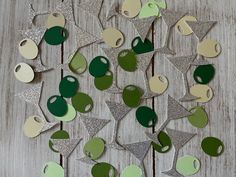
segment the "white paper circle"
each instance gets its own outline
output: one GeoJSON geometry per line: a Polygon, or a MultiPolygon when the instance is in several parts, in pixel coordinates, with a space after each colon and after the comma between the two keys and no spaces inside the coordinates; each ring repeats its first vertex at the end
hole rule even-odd
{"type": "Polygon", "coordinates": [[[14,74],[17,80],[21,81],[22,82],[27,83],[31,82],[34,78],[34,72],[32,68],[28,64],[24,63],[20,63],[16,65],[14,69],[14,74]]]}
{"type": "Polygon", "coordinates": [[[34,41],[28,38],[24,38],[26,39],[21,40],[19,44],[19,51],[22,56],[26,59],[31,59],[29,60],[35,59],[38,55],[38,51],[39,53],[38,47],[34,41]]]}

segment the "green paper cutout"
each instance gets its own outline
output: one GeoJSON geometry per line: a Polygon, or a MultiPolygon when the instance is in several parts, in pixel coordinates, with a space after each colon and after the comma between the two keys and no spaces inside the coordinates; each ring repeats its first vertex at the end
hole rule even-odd
{"type": "Polygon", "coordinates": [[[101,157],[104,152],[105,148],[105,144],[103,139],[99,138],[93,138],[89,140],[85,145],[83,151],[86,156],[93,160],[96,160],[101,157]]]}
{"type": "Polygon", "coordinates": [[[137,68],[137,61],[135,53],[133,51],[126,49],[127,50],[122,50],[118,55],[118,62],[120,67],[126,71],[130,72],[134,72],[137,68]]]}
{"type": "Polygon", "coordinates": [[[63,130],[61,130],[54,132],[51,136],[49,142],[49,148],[54,152],[59,153],[59,151],[55,150],[53,147],[53,141],[52,143],[51,139],[69,139],[70,137],[68,133],[69,132],[67,132],[63,130]]]}
{"type": "Polygon", "coordinates": [[[108,59],[102,56],[98,56],[94,58],[91,62],[89,66],[89,71],[92,76],[96,77],[100,77],[104,76],[109,69],[109,67],[110,63],[109,63],[108,59]]]}
{"type": "Polygon", "coordinates": [[[121,177],[142,177],[142,170],[140,169],[141,168],[135,165],[129,165],[131,166],[127,166],[123,171],[122,170],[121,177]]]}
{"type": "Polygon", "coordinates": [[[195,174],[199,172],[201,165],[200,161],[196,157],[188,155],[178,158],[176,165],[176,169],[178,173],[182,174],[184,176],[190,176],[195,174]]]}
{"type": "Polygon", "coordinates": [[[116,172],[114,167],[111,165],[107,163],[103,162],[102,163],[98,163],[93,166],[91,172],[93,177],[115,177],[116,172]]]}
{"type": "Polygon", "coordinates": [[[148,39],[146,38],[143,43],[143,41],[142,41],[140,37],[137,37],[133,39],[131,46],[132,46],[132,50],[137,54],[141,54],[150,52],[154,50],[154,46],[152,42],[148,39]]]}
{"type": "Polygon", "coordinates": [[[203,128],[207,126],[208,122],[208,116],[203,107],[199,106],[198,106],[191,108],[189,111],[194,114],[190,115],[192,116],[188,116],[188,121],[195,127],[199,128],[203,128]]]}
{"type": "Polygon", "coordinates": [[[75,119],[77,113],[73,106],[71,104],[67,104],[68,106],[68,110],[66,114],[64,116],[60,117],[54,116],[54,118],[60,121],[62,121],[66,122],[71,121],[75,119]]]}
{"type": "Polygon", "coordinates": [[[74,77],[69,75],[65,77],[61,80],[61,81],[59,85],[59,91],[62,96],[66,98],[70,98],[74,96],[76,93],[79,87],[79,83],[77,79],[74,77]]]}
{"type": "Polygon", "coordinates": [[[139,107],[136,111],[136,118],[139,123],[144,127],[151,128],[149,127],[154,127],[157,122],[157,116],[155,112],[156,111],[154,111],[150,108],[146,106],[143,106],[139,107]]]}
{"type": "Polygon", "coordinates": [[[145,18],[151,17],[154,16],[159,16],[160,12],[160,11],[155,1],[156,0],[149,0],[146,4],[145,3],[140,11],[139,16],[140,19],[145,18]]]}
{"type": "Polygon", "coordinates": [[[213,65],[209,64],[210,65],[201,65],[196,68],[193,75],[195,81],[200,84],[207,84],[214,78],[215,74],[215,67],[214,69],[213,65]]]}
{"type": "Polygon", "coordinates": [[[160,144],[157,144],[153,142],[152,141],[152,145],[155,150],[156,151],[160,153],[166,153],[170,151],[172,147],[172,144],[171,139],[168,134],[167,134],[163,131],[161,131],[157,136],[158,140],[160,144]]]}
{"type": "Polygon", "coordinates": [[[97,89],[102,91],[107,89],[110,88],[113,82],[113,73],[110,71],[109,71],[104,75],[106,76],[98,77],[94,78],[94,84],[97,89]]]}
{"type": "Polygon", "coordinates": [[[217,157],[221,155],[224,151],[224,145],[222,141],[214,137],[208,137],[206,138],[202,141],[201,146],[203,151],[210,156],[217,157]]]}
{"type": "Polygon", "coordinates": [[[53,114],[55,116],[61,117],[65,115],[67,113],[68,109],[67,103],[61,96],[55,95],[51,97],[50,97],[47,102],[47,105],[48,109],[52,115],[53,114]]]}
{"type": "Polygon", "coordinates": [[[85,57],[80,52],[76,52],[76,53],[70,56],[69,59],[70,60],[69,67],[72,72],[76,74],[81,74],[85,72],[87,68],[87,61],[85,57]]]}
{"type": "Polygon", "coordinates": [[[65,28],[57,26],[53,27],[49,29],[48,28],[44,35],[44,39],[48,44],[53,45],[57,45],[61,44],[67,39],[69,34],[68,35],[68,31],[65,28]]]}
{"type": "Polygon", "coordinates": [[[93,108],[93,102],[92,98],[88,95],[84,93],[80,92],[77,92],[72,98],[71,100],[72,102],[73,107],[78,111],[82,113],[86,113],[90,112],[93,108]]]}
{"type": "Polygon", "coordinates": [[[142,93],[141,94],[141,89],[136,86],[132,85],[129,85],[125,87],[123,91],[122,96],[124,103],[129,107],[134,108],[140,105],[142,93]]]}
{"type": "Polygon", "coordinates": [[[47,162],[43,167],[42,172],[42,176],[45,177],[64,177],[64,169],[58,164],[54,162],[47,162]]]}

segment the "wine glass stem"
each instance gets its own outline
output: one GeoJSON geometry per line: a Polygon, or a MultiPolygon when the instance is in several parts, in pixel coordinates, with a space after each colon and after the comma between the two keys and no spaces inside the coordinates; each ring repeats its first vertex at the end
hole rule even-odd
{"type": "Polygon", "coordinates": [[[64,157],[64,177],[68,177],[68,157],[64,157]]]}
{"type": "Polygon", "coordinates": [[[112,142],[116,142],[117,140],[117,135],[118,131],[119,121],[117,120],[115,120],[114,130],[113,133],[112,142]]]}
{"type": "Polygon", "coordinates": [[[183,73],[184,82],[186,94],[189,94],[189,88],[187,76],[187,73],[183,73]]]}
{"type": "Polygon", "coordinates": [[[179,153],[179,149],[176,149],[175,152],[173,161],[172,165],[172,169],[176,169],[176,166],[178,158],[179,153]]]}
{"type": "Polygon", "coordinates": [[[142,176],[142,177],[146,177],[146,172],[143,160],[140,162],[140,168],[141,168],[143,173],[142,176]]]}
{"type": "Polygon", "coordinates": [[[171,31],[171,27],[168,26],[166,35],[165,40],[164,47],[167,47],[168,49],[168,46],[170,38],[171,31]]]}

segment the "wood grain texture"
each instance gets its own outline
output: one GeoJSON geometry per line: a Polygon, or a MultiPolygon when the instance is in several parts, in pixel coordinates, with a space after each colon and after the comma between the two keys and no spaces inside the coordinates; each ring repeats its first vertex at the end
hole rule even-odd
{"type": "MultiPolygon", "coordinates": [[[[60,163],[60,156],[52,152],[48,147],[48,140],[52,133],[59,129],[66,129],[73,138],[82,137],[84,138],[69,159],[69,177],[83,176],[90,177],[91,166],[82,163],[77,160],[83,156],[83,146],[89,138],[78,116],[75,121],[68,123],[63,123],[61,127],[57,127],[52,130],[41,135],[35,139],[27,139],[22,132],[22,127],[26,118],[38,112],[32,105],[25,103],[13,95],[27,88],[33,84],[22,84],[15,79],[12,71],[15,65],[20,62],[28,62],[20,56],[16,46],[20,38],[17,34],[17,30],[26,28],[27,9],[26,0],[0,0],[0,7],[0,43],[0,96],[1,100],[0,113],[0,159],[0,176],[7,177],[23,176],[28,177],[40,177],[41,169],[44,163],[48,161],[55,161],[60,163]]],[[[214,91],[215,95],[212,101],[204,105],[209,115],[210,123],[206,128],[202,129],[193,128],[186,119],[171,122],[168,127],[189,132],[197,133],[196,137],[181,150],[180,156],[189,154],[198,157],[202,163],[201,171],[195,177],[232,177],[236,176],[235,163],[236,158],[235,147],[235,137],[236,75],[235,69],[236,65],[235,57],[236,39],[235,28],[236,4],[235,0],[222,1],[218,0],[181,0],[175,1],[167,0],[168,8],[188,12],[201,20],[215,20],[219,22],[206,37],[216,39],[222,44],[222,53],[218,58],[209,60],[215,67],[217,72],[215,78],[210,84],[214,91]],[[207,136],[214,136],[223,140],[226,149],[223,155],[218,158],[211,158],[203,153],[200,148],[201,140],[207,136]]],[[[170,85],[167,92],[154,100],[149,100],[142,103],[154,108],[158,114],[159,121],[157,127],[166,119],[167,93],[177,99],[183,95],[183,82],[181,74],[168,62],[165,55],[156,54],[153,64],[148,71],[149,77],[153,74],[162,74],[168,77],[170,85]]],[[[89,116],[112,120],[97,136],[104,138],[108,144],[111,140],[111,134],[114,124],[114,120],[105,104],[104,100],[114,100],[122,102],[121,96],[98,91],[94,89],[93,79],[88,72],[78,77],[81,91],[89,94],[94,99],[94,109],[89,116]]],[[[65,27],[71,32],[69,38],[62,46],[52,47],[43,43],[41,47],[43,61],[45,65],[55,67],[60,63],[66,61],[69,55],[73,53],[76,48],[76,32],[70,24],[65,27]]],[[[132,110],[120,123],[119,134],[119,142],[123,144],[146,140],[148,140],[144,133],[145,129],[140,126],[135,119],[135,110],[132,110]]],[[[46,102],[49,96],[58,94],[58,86],[61,76],[71,74],[60,70],[38,75],[34,83],[45,81],[41,104],[49,120],[54,121],[46,107],[46,102]]],[[[166,177],[161,172],[167,170],[172,166],[173,150],[167,154],[153,154],[152,148],[146,157],[145,162],[147,177],[166,177]]],[[[122,48],[130,48],[131,41],[137,34],[131,23],[119,17],[106,22],[104,18],[112,2],[111,0],[104,0],[103,7],[100,14],[104,27],[115,26],[123,32],[126,40],[122,48]]],[[[109,162],[120,171],[130,164],[138,164],[138,160],[132,155],[125,151],[117,151],[113,149],[107,149],[104,155],[99,161],[109,162]]],[[[76,22],[82,28],[99,37],[101,32],[96,19],[77,8],[80,0],[73,0],[76,22]]],[[[182,37],[174,31],[171,43],[178,56],[194,53],[196,48],[197,41],[194,36],[182,37]]],[[[119,69],[119,85],[123,87],[129,84],[134,84],[144,88],[142,72],[127,73],[119,69]]],[[[163,43],[166,27],[162,20],[158,20],[153,26],[154,30],[150,32],[149,38],[154,41],[156,47],[160,47],[163,43]]],[[[100,47],[108,47],[104,44],[94,44],[80,50],[90,62],[93,57],[104,54],[100,47]]],[[[59,0],[43,0],[39,1],[31,0],[36,10],[42,10],[53,9],[59,0]]],[[[190,85],[194,84],[192,77],[194,66],[188,74],[190,85]]],[[[43,25],[46,16],[37,18],[37,25],[43,25]]],[[[184,106],[188,108],[198,104],[185,102],[184,106]]],[[[34,61],[29,64],[34,65],[34,61]]]]}

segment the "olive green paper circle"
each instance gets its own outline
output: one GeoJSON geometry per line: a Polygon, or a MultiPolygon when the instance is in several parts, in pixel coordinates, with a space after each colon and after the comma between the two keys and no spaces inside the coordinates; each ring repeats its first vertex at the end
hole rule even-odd
{"type": "Polygon", "coordinates": [[[99,163],[98,163],[93,166],[91,172],[93,177],[115,177],[116,172],[115,168],[111,165],[107,163],[103,162],[99,163]]]}
{"type": "Polygon", "coordinates": [[[131,165],[129,166],[128,166],[122,171],[121,176],[122,177],[142,177],[142,172],[141,168],[136,165],[131,165]]]}
{"type": "Polygon", "coordinates": [[[203,107],[199,106],[195,106],[197,107],[194,107],[189,110],[192,114],[191,116],[188,116],[188,121],[195,127],[199,128],[203,128],[207,126],[208,122],[208,116],[206,112],[203,107]]]}
{"type": "Polygon", "coordinates": [[[215,67],[214,69],[213,65],[209,64],[210,65],[201,65],[196,68],[193,75],[194,77],[194,79],[197,83],[202,84],[207,84],[214,78],[215,74],[215,67]]]}
{"type": "Polygon", "coordinates": [[[157,136],[159,143],[160,144],[157,144],[153,142],[152,141],[152,145],[155,150],[156,151],[160,153],[166,153],[170,151],[172,147],[172,145],[171,138],[163,131],[161,131],[157,136]]]}
{"type": "Polygon", "coordinates": [[[36,116],[29,116],[31,117],[27,118],[24,124],[23,129],[24,135],[30,138],[33,138],[37,136],[41,133],[41,131],[43,128],[45,123],[44,123],[40,117],[36,116]]]}
{"type": "Polygon", "coordinates": [[[69,67],[72,72],[76,74],[81,74],[85,72],[87,68],[87,61],[85,57],[79,52],[75,52],[77,53],[73,54],[69,57],[70,63],[69,62],[69,67]]]}
{"type": "Polygon", "coordinates": [[[84,93],[80,92],[77,92],[72,98],[71,100],[72,102],[73,107],[78,111],[82,113],[87,113],[91,111],[93,107],[93,102],[92,98],[88,95],[84,93]]]}
{"type": "Polygon", "coordinates": [[[54,162],[47,162],[43,167],[42,172],[42,176],[45,177],[64,177],[64,169],[58,164],[54,162]]]}
{"type": "Polygon", "coordinates": [[[18,47],[19,47],[19,52],[25,59],[29,59],[30,60],[35,59],[38,55],[39,52],[37,44],[32,40],[28,38],[24,38],[26,39],[21,40],[18,47]]]}
{"type": "Polygon", "coordinates": [[[86,156],[93,160],[96,160],[101,157],[104,152],[105,148],[105,144],[103,139],[99,138],[93,138],[89,140],[85,145],[83,151],[86,156]]]}
{"type": "Polygon", "coordinates": [[[109,67],[110,63],[109,63],[108,59],[102,56],[98,56],[94,58],[91,62],[89,66],[89,71],[92,76],[96,77],[100,77],[104,76],[109,69],[109,67]]]}
{"type": "Polygon", "coordinates": [[[183,175],[184,176],[190,176],[195,174],[199,172],[201,165],[200,161],[196,157],[188,155],[178,158],[177,162],[176,167],[177,172],[183,175]]]}
{"type": "Polygon", "coordinates": [[[47,43],[51,45],[57,45],[61,44],[67,39],[69,34],[68,35],[68,31],[64,28],[59,26],[54,26],[56,27],[53,27],[47,30],[44,35],[44,38],[47,43]]]}
{"type": "Polygon", "coordinates": [[[150,52],[154,50],[154,46],[152,42],[148,39],[146,38],[144,41],[144,43],[139,36],[135,38],[134,38],[131,45],[132,49],[136,54],[140,54],[150,52]]]}
{"type": "Polygon", "coordinates": [[[110,71],[109,71],[104,75],[106,76],[98,77],[94,78],[94,84],[97,89],[102,91],[107,89],[110,88],[113,82],[113,73],[110,71]]]}
{"type": "Polygon", "coordinates": [[[67,113],[68,109],[67,103],[61,96],[55,95],[51,97],[50,97],[47,102],[47,105],[48,109],[52,115],[53,114],[55,116],[61,117],[65,115],[67,113]]]}
{"type": "Polygon", "coordinates": [[[54,116],[54,118],[60,121],[64,121],[65,122],[71,121],[75,119],[77,113],[75,109],[71,104],[67,104],[68,108],[68,110],[66,114],[64,116],[60,117],[54,116]]]}
{"type": "Polygon", "coordinates": [[[125,87],[123,91],[122,96],[124,103],[129,107],[134,108],[140,105],[142,93],[141,94],[141,89],[136,86],[132,85],[129,85],[125,87]]]}
{"type": "Polygon", "coordinates": [[[14,74],[17,80],[18,80],[24,83],[28,83],[32,81],[33,81],[33,80],[35,76],[35,74],[33,70],[30,65],[29,65],[25,63],[19,63],[15,66],[14,70],[14,74]]]}
{"type": "Polygon", "coordinates": [[[154,111],[150,108],[146,106],[143,106],[139,107],[136,111],[136,118],[139,123],[144,127],[150,128],[151,127],[155,126],[155,125],[157,122],[157,116],[155,112],[156,111],[154,111]]]}
{"type": "Polygon", "coordinates": [[[210,156],[217,157],[221,155],[224,151],[224,145],[222,141],[214,137],[208,137],[204,139],[203,140],[201,144],[202,150],[207,154],[210,156]]]}
{"type": "Polygon", "coordinates": [[[53,148],[53,144],[51,140],[54,139],[69,139],[70,137],[68,133],[69,132],[67,132],[63,130],[61,130],[54,132],[51,136],[49,142],[49,148],[54,152],[58,153],[58,151],[57,150],[53,148]]]}
{"type": "Polygon", "coordinates": [[[121,51],[118,55],[118,63],[120,67],[126,71],[130,72],[134,72],[137,68],[137,61],[135,53],[131,50],[127,50],[129,49],[121,51]]]}
{"type": "Polygon", "coordinates": [[[76,93],[79,87],[79,83],[77,79],[78,78],[73,77],[75,76],[67,75],[69,76],[64,77],[61,81],[59,85],[59,89],[61,96],[66,97],[64,98],[69,98],[73,97],[76,93]]]}

